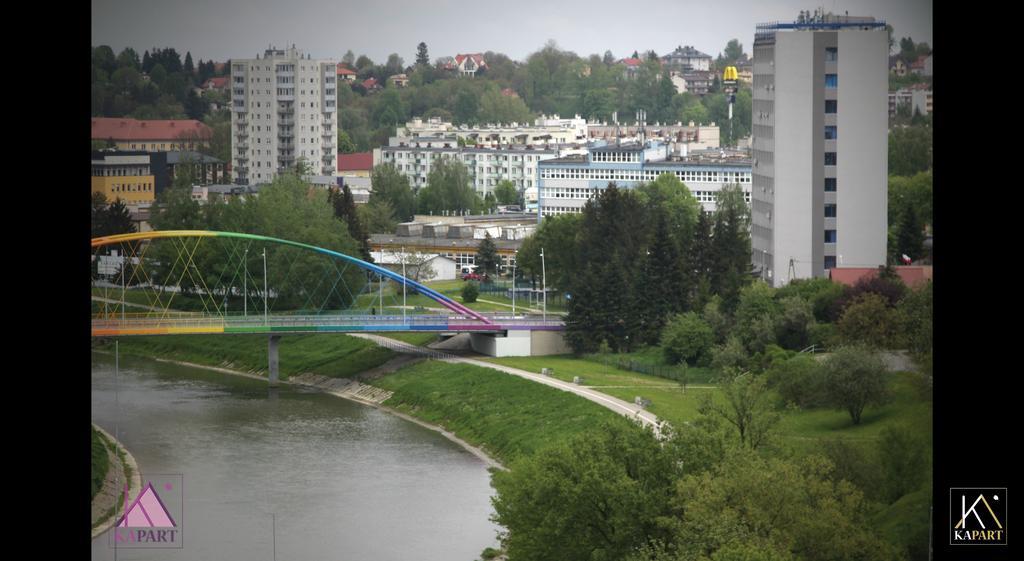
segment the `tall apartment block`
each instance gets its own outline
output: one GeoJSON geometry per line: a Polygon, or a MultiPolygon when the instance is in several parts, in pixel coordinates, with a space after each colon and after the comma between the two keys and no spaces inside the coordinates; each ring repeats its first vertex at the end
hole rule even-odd
{"type": "Polygon", "coordinates": [[[887,137],[888,38],[884,22],[869,17],[823,16],[808,22],[762,24],[757,27],[754,44],[752,208],[752,260],[764,280],[779,287],[794,279],[826,276],[828,269],[836,267],[872,267],[886,264],[887,222],[887,137]]]}
{"type": "Polygon", "coordinates": [[[293,46],[286,50],[267,49],[261,59],[232,59],[231,64],[232,113],[232,175],[236,184],[254,184],[270,182],[276,174],[294,166],[299,159],[304,159],[314,175],[334,175],[336,161],[336,113],[336,61],[311,59],[293,46]]]}

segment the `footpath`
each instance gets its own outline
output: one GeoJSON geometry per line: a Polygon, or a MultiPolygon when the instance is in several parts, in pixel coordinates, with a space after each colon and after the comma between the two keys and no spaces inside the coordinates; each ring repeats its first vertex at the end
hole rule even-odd
{"type": "Polygon", "coordinates": [[[137,462],[127,449],[111,435],[95,424],[91,425],[106,439],[106,445],[109,467],[102,487],[92,502],[92,540],[112,527],[123,508],[126,471],[130,472],[129,493],[129,498],[137,497],[142,487],[141,475],[137,462]],[[120,457],[114,450],[120,450],[124,455],[124,462],[120,457]]]}
{"type": "Polygon", "coordinates": [[[660,435],[659,426],[661,421],[653,414],[639,406],[594,390],[550,377],[520,369],[461,356],[442,351],[419,347],[404,342],[373,334],[352,334],[352,336],[369,340],[397,352],[429,357],[451,363],[462,363],[496,370],[578,395],[626,417],[639,420],[643,425],[652,427],[656,435],[660,435]]]}

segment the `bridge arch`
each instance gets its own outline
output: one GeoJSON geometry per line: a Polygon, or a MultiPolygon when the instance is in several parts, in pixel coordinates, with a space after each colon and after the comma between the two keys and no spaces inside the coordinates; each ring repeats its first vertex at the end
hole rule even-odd
{"type": "Polygon", "coordinates": [[[409,279],[388,269],[339,252],[299,242],[254,234],[232,232],[197,230],[166,230],[124,234],[93,238],[90,245],[94,248],[128,242],[169,238],[195,238],[199,237],[244,239],[291,246],[322,254],[351,263],[359,267],[413,288],[418,292],[460,315],[468,316],[487,324],[492,324],[491,320],[444,295],[420,283],[409,279]]]}

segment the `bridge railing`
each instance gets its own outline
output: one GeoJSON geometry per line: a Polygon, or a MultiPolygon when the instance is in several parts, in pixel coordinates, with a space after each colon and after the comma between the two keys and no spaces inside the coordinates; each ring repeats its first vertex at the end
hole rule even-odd
{"type": "Polygon", "coordinates": [[[458,330],[478,328],[490,330],[498,330],[510,328],[540,328],[557,329],[563,325],[560,319],[547,319],[496,314],[486,323],[477,318],[461,316],[435,315],[411,315],[407,316],[383,315],[309,315],[228,317],[217,315],[189,315],[181,314],[163,317],[130,316],[126,313],[123,318],[119,316],[94,317],[92,323],[93,329],[116,330],[130,330],[203,328],[212,329],[277,327],[323,327],[388,328],[417,327],[458,330]]]}

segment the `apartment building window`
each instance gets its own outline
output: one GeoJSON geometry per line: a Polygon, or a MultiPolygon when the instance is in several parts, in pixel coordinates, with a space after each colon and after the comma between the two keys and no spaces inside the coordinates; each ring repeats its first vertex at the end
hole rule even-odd
{"type": "Polygon", "coordinates": [[[837,126],[825,126],[825,140],[837,140],[837,126]]]}
{"type": "Polygon", "coordinates": [[[827,192],[836,192],[836,178],[825,178],[825,182],[824,191],[827,192]]]}
{"type": "Polygon", "coordinates": [[[825,152],[825,165],[836,165],[837,157],[837,152],[825,152]]]}
{"type": "Polygon", "coordinates": [[[825,87],[828,89],[836,89],[838,80],[837,74],[825,74],[825,87]]]}
{"type": "Polygon", "coordinates": [[[825,243],[836,243],[837,237],[837,230],[825,230],[825,243]]]}
{"type": "Polygon", "coordinates": [[[837,204],[825,204],[824,211],[824,216],[827,218],[836,218],[836,212],[837,204]]]}
{"type": "Polygon", "coordinates": [[[838,52],[837,48],[833,47],[825,48],[825,62],[837,62],[838,52]]]}
{"type": "Polygon", "coordinates": [[[827,271],[827,269],[836,268],[836,256],[824,256],[824,267],[827,271]]]}
{"type": "Polygon", "coordinates": [[[837,113],[837,100],[825,100],[825,114],[833,114],[837,113]]]}

